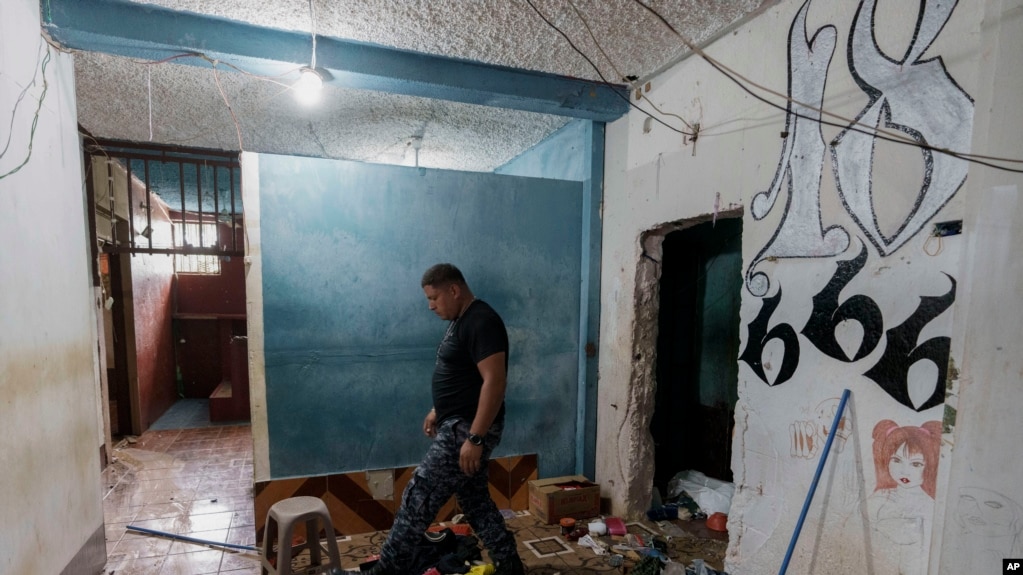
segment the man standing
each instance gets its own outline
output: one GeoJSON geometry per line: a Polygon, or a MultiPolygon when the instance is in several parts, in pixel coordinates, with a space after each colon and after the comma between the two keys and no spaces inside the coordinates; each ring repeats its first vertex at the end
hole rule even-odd
{"type": "Polygon", "coordinates": [[[480,537],[496,564],[496,575],[522,575],[524,569],[516,550],[514,536],[506,529],[504,519],[489,496],[487,467],[490,455],[500,441],[504,423],[504,400],[509,348],[506,327],[497,312],[486,303],[475,298],[458,268],[450,264],[437,264],[426,270],[421,282],[430,310],[450,322],[439,346],[432,382],[433,407],[424,419],[422,431],[434,441],[405,490],[393,526],[369,575],[420,575],[407,573],[414,549],[442,506],[454,495],[475,533],[480,537]]]}

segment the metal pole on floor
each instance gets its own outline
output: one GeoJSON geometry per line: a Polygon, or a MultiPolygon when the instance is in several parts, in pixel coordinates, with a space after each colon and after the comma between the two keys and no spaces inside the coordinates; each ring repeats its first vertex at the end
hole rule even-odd
{"type": "Polygon", "coordinates": [[[159,531],[140,527],[132,525],[127,525],[125,529],[159,536],[203,545],[224,547],[231,548],[254,551],[261,551],[256,547],[227,543],[216,542],[194,538],[182,535],[159,531]]]}
{"type": "Polygon", "coordinates": [[[778,575],[784,575],[786,571],[815,492],[839,424],[850,394],[850,389],[845,389],[843,393],[822,453],[811,485],[806,497],[787,551],[778,575]]]}

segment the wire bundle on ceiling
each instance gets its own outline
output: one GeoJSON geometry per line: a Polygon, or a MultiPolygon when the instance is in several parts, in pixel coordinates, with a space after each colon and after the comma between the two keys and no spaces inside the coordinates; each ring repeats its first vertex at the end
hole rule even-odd
{"type": "MultiPolygon", "coordinates": [[[[1023,164],[1023,160],[1017,159],[959,152],[922,143],[903,135],[876,128],[811,105],[797,101],[788,96],[754,82],[713,58],[679,32],[664,16],[641,0],[631,0],[655,17],[675,35],[690,51],[703,59],[717,71],[754,98],[774,108],[796,117],[813,121],[825,125],[862,133],[890,142],[914,147],[948,155],[972,163],[1012,173],[1023,173],[1023,169],[999,165],[991,162],[1023,164]],[[791,103],[833,118],[841,120],[842,124],[800,114],[792,110],[791,103]],[[778,104],[755,92],[753,88],[785,100],[786,106],[778,104]]],[[[539,10],[532,0],[524,0],[546,24],[560,34],[577,53],[587,61],[605,85],[613,86],[601,72],[596,64],[572,41],[570,37],[539,10]]],[[[661,114],[677,117],[689,128],[689,132],[670,125],[626,98],[632,107],[675,132],[694,139],[701,132],[692,127],[680,116],[663,112],[639,91],[640,95],[661,114]]],[[[570,1],[569,3],[583,24],[597,48],[618,72],[613,63],[599,43],[582,14],[570,1]]],[[[633,79],[623,77],[621,81],[629,81],[633,79]]]]}

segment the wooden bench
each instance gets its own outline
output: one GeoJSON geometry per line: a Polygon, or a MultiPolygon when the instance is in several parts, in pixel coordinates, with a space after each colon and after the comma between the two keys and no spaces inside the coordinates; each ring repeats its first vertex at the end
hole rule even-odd
{"type": "Polygon", "coordinates": [[[216,422],[237,421],[250,421],[249,388],[247,344],[247,336],[232,336],[230,344],[230,352],[231,378],[223,380],[214,390],[209,399],[209,413],[210,421],[216,422]]]}

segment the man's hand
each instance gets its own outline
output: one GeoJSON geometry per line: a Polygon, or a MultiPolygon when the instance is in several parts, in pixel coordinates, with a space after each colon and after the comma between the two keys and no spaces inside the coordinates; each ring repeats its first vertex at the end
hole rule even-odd
{"type": "Polygon", "coordinates": [[[436,412],[432,408],[425,418],[423,424],[423,430],[425,435],[432,438],[436,436],[437,432],[435,422],[436,424],[436,412]]]}
{"type": "Polygon", "coordinates": [[[482,458],[483,446],[477,446],[466,440],[461,447],[460,456],[460,468],[465,474],[471,476],[476,474],[480,469],[480,463],[482,458]]]}

